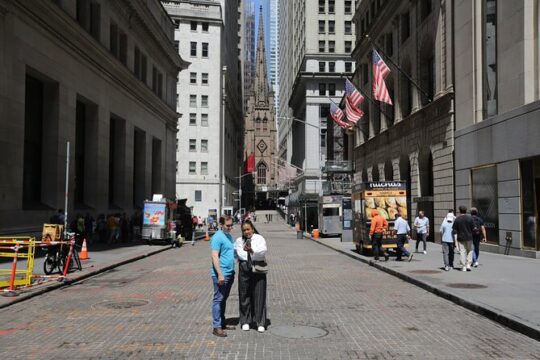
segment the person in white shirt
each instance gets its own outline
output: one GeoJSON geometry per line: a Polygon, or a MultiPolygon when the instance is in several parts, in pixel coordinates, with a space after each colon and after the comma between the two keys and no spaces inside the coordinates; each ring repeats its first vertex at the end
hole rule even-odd
{"type": "Polygon", "coordinates": [[[239,321],[242,326],[242,330],[249,331],[251,323],[256,323],[258,332],[264,332],[266,324],[266,274],[253,272],[252,265],[253,261],[266,261],[267,246],[264,237],[259,234],[254,234],[254,226],[250,220],[246,220],[242,225],[242,237],[237,238],[235,242],[235,250],[239,264],[238,280],[239,302],[239,321]]]}
{"type": "Polygon", "coordinates": [[[425,254],[427,253],[426,246],[426,242],[429,235],[430,226],[429,219],[425,216],[423,211],[419,211],[418,215],[414,222],[414,227],[416,230],[417,235],[416,248],[416,252],[418,252],[419,244],[421,240],[423,243],[423,253],[425,254]]]}
{"type": "Polygon", "coordinates": [[[404,245],[410,237],[409,234],[411,229],[409,225],[406,220],[402,218],[400,213],[396,213],[396,218],[394,224],[394,230],[397,236],[397,252],[396,261],[401,261],[402,255],[406,256],[409,262],[412,260],[413,256],[404,246],[404,245]]]}

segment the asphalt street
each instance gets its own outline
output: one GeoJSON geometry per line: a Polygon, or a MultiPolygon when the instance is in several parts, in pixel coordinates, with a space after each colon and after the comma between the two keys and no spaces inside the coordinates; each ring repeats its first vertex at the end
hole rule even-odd
{"type": "MultiPolygon", "coordinates": [[[[163,252],[132,262],[66,287],[0,309],[0,356],[11,359],[540,359],[540,343],[453,303],[366,264],[307,239],[298,240],[295,233],[284,224],[260,227],[261,233],[267,240],[269,249],[268,300],[268,316],[270,323],[267,332],[231,330],[225,339],[212,336],[211,313],[212,283],[210,277],[210,254],[208,242],[200,241],[194,246],[189,245],[163,252]]],[[[228,304],[227,317],[232,325],[238,322],[238,296],[235,282],[228,304]]],[[[233,234],[240,235],[237,226],[233,234]]]]}

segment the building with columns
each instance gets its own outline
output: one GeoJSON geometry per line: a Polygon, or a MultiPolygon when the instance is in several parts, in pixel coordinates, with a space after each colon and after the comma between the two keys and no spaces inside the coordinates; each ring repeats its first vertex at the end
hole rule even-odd
{"type": "MultiPolygon", "coordinates": [[[[407,181],[409,220],[414,219],[419,210],[423,210],[435,230],[449,210],[454,208],[454,100],[452,34],[453,6],[451,1],[441,0],[424,0],[400,2],[372,1],[359,2],[354,17],[354,23],[358,34],[353,56],[358,65],[353,78],[354,84],[368,97],[372,98],[373,71],[371,57],[372,49],[376,46],[383,59],[391,71],[385,80],[393,105],[384,104],[378,101],[364,101],[362,109],[366,113],[355,129],[354,155],[355,163],[355,182],[387,180],[402,180],[407,181]]],[[[430,239],[439,237],[438,231],[430,231],[430,239]]]]}
{"type": "Polygon", "coordinates": [[[265,44],[263,20],[261,6],[259,19],[255,77],[245,116],[245,126],[244,145],[246,158],[254,154],[255,173],[253,179],[247,179],[243,188],[243,203],[247,208],[251,207],[258,209],[270,207],[271,201],[271,192],[276,189],[277,176],[276,141],[277,134],[275,124],[274,94],[270,87],[268,80],[265,52],[265,44]]]}
{"type": "Polygon", "coordinates": [[[178,54],[174,47],[174,26],[159,1],[132,2],[123,0],[113,1],[92,0],[86,1],[23,1],[1,0],[0,5],[0,113],[0,172],[5,175],[0,178],[0,228],[3,233],[26,233],[37,230],[60,208],[64,209],[67,147],[69,141],[68,220],[72,220],[74,214],[90,212],[95,218],[99,213],[126,212],[129,216],[156,192],[172,199],[175,195],[175,144],[178,115],[176,111],[176,80],[178,73],[189,65],[178,54]]]}

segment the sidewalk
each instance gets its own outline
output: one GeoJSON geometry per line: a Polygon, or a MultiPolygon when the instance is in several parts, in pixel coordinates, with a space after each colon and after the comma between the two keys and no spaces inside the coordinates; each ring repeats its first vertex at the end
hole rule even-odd
{"type": "MultiPolygon", "coordinates": [[[[479,259],[480,265],[469,272],[460,272],[459,254],[455,254],[454,265],[456,269],[447,272],[443,270],[442,248],[440,244],[428,243],[427,254],[414,253],[415,241],[411,241],[409,249],[413,249],[414,260],[398,262],[392,256],[388,262],[376,261],[371,257],[358,254],[353,242],[341,242],[339,238],[320,238],[316,240],[311,238],[314,241],[402,279],[487,317],[537,340],[540,340],[540,260],[481,252],[479,259]]],[[[293,228],[281,222],[266,224],[257,223],[258,230],[263,233],[282,231],[290,231],[291,237],[296,234],[293,228]]]]}
{"type": "MultiPolygon", "coordinates": [[[[117,267],[170,249],[174,251],[181,251],[182,247],[191,246],[189,241],[184,242],[181,248],[173,248],[169,245],[148,245],[142,241],[132,241],[127,243],[105,244],[88,244],[89,260],[82,260],[82,271],[75,271],[69,273],[65,282],[60,282],[56,279],[52,279],[46,282],[40,283],[29,288],[25,288],[17,290],[18,296],[12,297],[0,296],[0,308],[6,307],[10,305],[81,280],[117,267]]],[[[43,264],[45,251],[40,249],[36,249],[36,256],[34,262],[34,275],[44,275],[43,268],[43,264]]],[[[12,262],[0,263],[0,269],[7,269],[11,268],[12,262]]],[[[26,261],[19,261],[16,266],[21,269],[26,267],[26,261]]],[[[200,241],[204,238],[204,232],[197,231],[197,240],[200,241]]],[[[0,295],[4,292],[0,290],[0,295]]]]}

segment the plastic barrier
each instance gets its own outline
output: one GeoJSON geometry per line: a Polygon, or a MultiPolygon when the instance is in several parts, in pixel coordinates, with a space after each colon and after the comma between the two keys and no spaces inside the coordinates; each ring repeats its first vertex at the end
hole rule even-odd
{"type": "Polygon", "coordinates": [[[31,286],[35,252],[35,237],[0,237],[0,257],[7,258],[12,258],[12,265],[10,269],[0,269],[0,288],[8,288],[9,293],[13,294],[14,291],[17,286],[31,286]],[[18,259],[26,259],[26,268],[17,270],[18,259]]]}
{"type": "Polygon", "coordinates": [[[312,233],[312,237],[315,239],[318,239],[320,234],[319,230],[317,229],[313,229],[312,233]]]}

